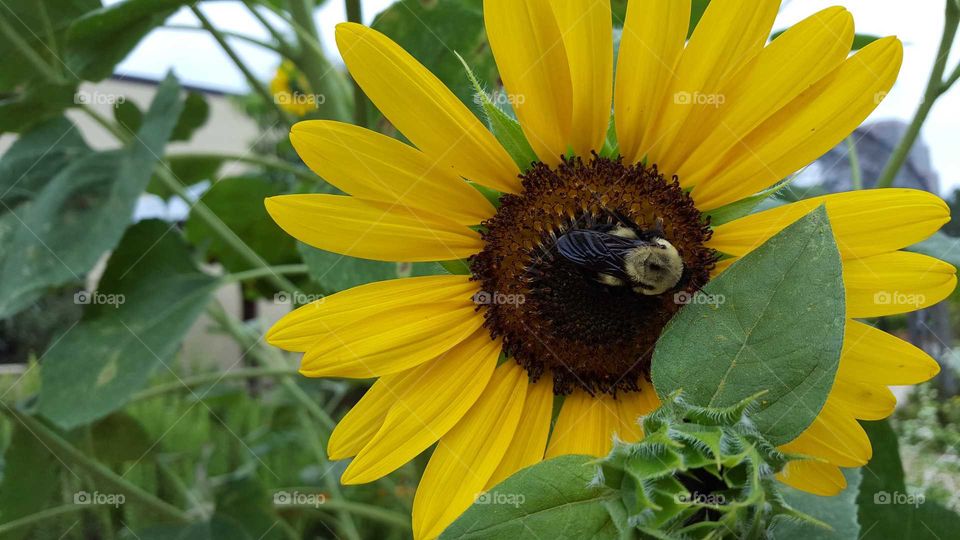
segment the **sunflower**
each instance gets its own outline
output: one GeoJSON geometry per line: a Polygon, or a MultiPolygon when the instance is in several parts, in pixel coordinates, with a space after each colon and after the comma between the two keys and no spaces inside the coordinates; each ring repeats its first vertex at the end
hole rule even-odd
{"type": "Polygon", "coordinates": [[[711,227],[706,216],[776,184],[842,141],[871,113],[894,83],[902,58],[902,44],[894,37],[879,39],[850,57],[854,29],[851,15],[840,6],[819,11],[767,43],[779,1],[713,0],[688,42],[689,1],[633,0],[629,3],[615,73],[610,4],[602,0],[485,0],[484,13],[487,36],[523,133],[539,161],[519,164],[482,122],[421,64],[384,35],[358,24],[339,24],[335,37],[348,69],[361,88],[412,145],[362,128],[330,121],[298,122],[290,140],[310,169],[349,195],[303,194],[268,198],[268,211],[287,233],[317,248],[359,258],[406,262],[468,260],[469,274],[406,278],[362,285],[292,311],[268,332],[270,344],[304,354],[300,372],[309,377],[378,378],[335,429],[327,447],[331,459],[353,458],[341,478],[346,485],[375,481],[436,444],[415,496],[412,527],[417,538],[434,538],[483,492],[523,467],[563,454],[605,455],[614,436],[630,442],[643,436],[637,420],[660,403],[648,379],[652,349],[661,330],[679,308],[674,294],[694,291],[817,205],[825,205],[843,261],[847,320],[841,363],[828,400],[811,427],[782,449],[816,458],[791,464],[778,478],[791,486],[820,495],[836,494],[846,486],[840,467],[861,467],[871,458],[871,443],[858,422],[890,415],[896,402],[888,386],[923,382],[937,373],[938,365],[918,348],[858,320],[925,308],[945,298],[956,286],[955,268],[927,256],[899,250],[932,235],[949,217],[945,203],[930,193],[906,189],[865,190],[802,200],[711,227]],[[611,225],[616,215],[657,231],[677,250],[686,271],[676,287],[658,296],[598,283],[555,255],[556,238],[580,223],[611,225]],[[618,152],[603,152],[612,107],[618,152]],[[476,186],[499,191],[496,206],[476,186]]]}
{"type": "Polygon", "coordinates": [[[306,78],[290,60],[284,60],[278,68],[276,73],[270,84],[270,91],[275,101],[280,108],[299,117],[305,116],[316,109],[316,97],[309,89],[309,83],[306,78]]]}

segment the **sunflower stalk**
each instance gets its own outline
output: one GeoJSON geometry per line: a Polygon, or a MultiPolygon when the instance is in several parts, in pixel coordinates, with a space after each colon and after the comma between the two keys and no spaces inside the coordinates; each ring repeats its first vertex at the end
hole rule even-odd
{"type": "Polygon", "coordinates": [[[893,152],[877,182],[876,187],[881,188],[891,187],[915,143],[923,126],[936,102],[960,77],[960,64],[955,71],[947,80],[943,78],[950,53],[960,25],[960,7],[955,0],[946,0],[945,20],[943,34],[935,62],[921,103],[910,125],[893,152]]]}
{"type": "Polygon", "coordinates": [[[822,523],[793,509],[783,501],[773,476],[796,457],[782,454],[758,432],[750,419],[760,394],[728,407],[701,407],[685,402],[677,392],[642,421],[645,438],[633,445],[617,441],[609,455],[595,462],[600,468],[594,482],[619,490],[628,514],[628,523],[644,534],[657,538],[764,538],[777,519],[799,520],[818,525],[822,523]]]}

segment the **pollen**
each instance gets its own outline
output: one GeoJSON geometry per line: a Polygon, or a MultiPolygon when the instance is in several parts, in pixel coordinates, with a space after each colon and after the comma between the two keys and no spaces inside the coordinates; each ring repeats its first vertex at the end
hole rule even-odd
{"type": "Polygon", "coordinates": [[[483,250],[470,259],[472,275],[491,298],[513,298],[514,302],[491,302],[477,307],[484,311],[485,325],[493,337],[502,339],[506,352],[524,367],[533,381],[549,372],[553,377],[555,394],[564,395],[579,387],[592,394],[638,391],[641,378],[649,377],[650,362],[656,340],[671,317],[683,306],[678,300],[706,285],[717,254],[704,245],[711,235],[708,220],[696,209],[690,195],[680,188],[677,178],[668,179],[658,173],[656,166],[629,165],[594,154],[588,161],[578,157],[565,159],[555,169],[538,162],[522,177],[522,192],[503,196],[497,214],[482,224],[483,250]],[[615,212],[627,217],[646,231],[662,225],[664,238],[677,249],[685,268],[678,286],[659,295],[644,296],[625,286],[614,286],[557,255],[556,239],[571,229],[613,224],[615,212]]]}

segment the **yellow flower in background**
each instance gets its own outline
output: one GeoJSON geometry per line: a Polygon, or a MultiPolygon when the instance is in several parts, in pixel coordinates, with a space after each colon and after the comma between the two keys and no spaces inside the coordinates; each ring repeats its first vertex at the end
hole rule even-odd
{"type": "Polygon", "coordinates": [[[309,89],[309,83],[305,77],[290,60],[284,60],[278,68],[276,73],[270,84],[270,91],[276,102],[282,109],[299,117],[305,116],[316,109],[317,105],[315,95],[309,89]]]}
{"type": "Polygon", "coordinates": [[[902,43],[888,36],[849,56],[854,30],[851,14],[838,6],[815,13],[767,44],[779,1],[713,0],[688,43],[689,2],[630,1],[614,78],[610,5],[596,0],[485,0],[486,29],[500,74],[524,133],[540,160],[523,174],[494,136],[435,76],[384,35],[352,22],[337,26],[336,39],[351,76],[412,146],[363,128],[330,121],[302,121],[291,130],[291,141],[309,168],[349,195],[288,195],[267,199],[267,210],[286,232],[317,248],[366,259],[407,262],[470,259],[471,274],[399,279],[356,287],[294,310],[271,329],[267,340],[277,347],[304,353],[300,372],[310,377],[379,378],[334,430],[327,449],[332,460],[353,457],[341,480],[349,484],[369,482],[388,474],[437,443],[414,500],[413,527],[416,538],[434,538],[484,491],[524,467],[561,454],[606,455],[615,435],[629,442],[643,437],[636,420],[659,405],[648,378],[653,343],[679,306],[672,291],[652,296],[582,278],[552,252],[557,237],[578,223],[609,221],[612,211],[647,229],[657,228],[678,253],[687,272],[679,288],[691,292],[820,204],[825,204],[844,266],[848,322],[838,374],[826,404],[812,426],[782,449],[823,460],[791,462],[779,479],[799,489],[828,496],[846,486],[839,468],[863,466],[872,454],[869,440],[857,421],[885,418],[896,404],[888,386],[923,382],[937,373],[937,363],[912,345],[856,320],[922,309],[945,298],[956,286],[955,268],[936,259],[899,250],[927,238],[949,219],[947,206],[938,197],[918,190],[888,189],[835,194],[781,206],[714,227],[704,225],[703,214],[768,188],[836,146],[867,117],[894,83],[902,60],[902,43]],[[621,160],[597,157],[606,137],[612,103],[621,160]],[[504,192],[499,210],[465,180],[504,192]],[[555,395],[565,398],[555,424],[551,425],[555,395]],[[715,264],[717,252],[730,256],[715,264]]]}

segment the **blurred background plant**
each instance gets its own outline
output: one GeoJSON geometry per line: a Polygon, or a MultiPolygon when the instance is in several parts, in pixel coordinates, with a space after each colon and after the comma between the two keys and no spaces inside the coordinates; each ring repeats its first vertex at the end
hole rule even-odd
{"type": "MultiPolygon", "coordinates": [[[[369,281],[446,272],[440,265],[382,263],[344,257],[298,244],[273,224],[262,206],[263,197],[290,192],[337,192],[303,165],[285,136],[295,121],[311,118],[335,119],[400,136],[355,87],[325,48],[314,16],[323,0],[245,0],[233,3],[260,26],[259,36],[230,32],[213,13],[218,2],[173,0],[4,0],[0,9],[0,150],[0,514],[0,538],[407,538],[413,493],[425,462],[422,457],[381,481],[362,486],[338,486],[345,463],[327,461],[324,447],[334,424],[364,393],[365,381],[308,380],[296,374],[297,359],[264,344],[262,337],[270,323],[293,306],[369,281]],[[174,73],[154,82],[117,73],[117,66],[159,28],[210,37],[250,90],[234,96],[181,85],[174,73]],[[277,70],[271,78],[255,73],[244,59],[250,47],[273,55],[277,70]],[[188,15],[193,24],[173,23],[188,15]]],[[[960,331],[960,293],[948,302],[910,317],[889,317],[876,323],[924,347],[946,367],[940,377],[904,398],[895,418],[910,486],[960,512],[957,424],[960,420],[954,334],[960,331]]],[[[913,122],[865,126],[759,208],[833,191],[895,185],[939,191],[939,183],[919,134],[934,105],[960,74],[948,68],[960,7],[946,0],[945,30],[933,72],[913,122]]],[[[371,23],[417,57],[469,106],[482,115],[458,52],[486,90],[501,88],[482,25],[481,0],[399,0],[374,17],[371,23]]],[[[941,234],[915,249],[958,263],[956,217],[941,234]]],[[[342,4],[348,20],[365,22],[359,0],[342,4]]],[[[614,23],[622,23],[626,0],[613,0],[614,23]]],[[[694,0],[693,27],[708,1],[694,0]]],[[[861,33],[856,47],[875,38],[861,33]]],[[[947,201],[957,210],[959,190],[947,201]]]]}

